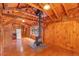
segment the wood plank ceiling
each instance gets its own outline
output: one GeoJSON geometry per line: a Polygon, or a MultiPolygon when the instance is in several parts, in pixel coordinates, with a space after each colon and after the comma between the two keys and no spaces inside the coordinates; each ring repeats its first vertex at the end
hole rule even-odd
{"type": "MultiPolygon", "coordinates": [[[[25,24],[27,25],[31,25],[30,26],[34,24],[37,24],[37,15],[36,17],[34,9],[38,9],[42,11],[43,11],[45,17],[43,17],[43,21],[41,21],[42,23],[47,24],[51,22],[62,21],[64,21],[60,18],[66,17],[70,17],[79,16],[79,4],[75,3],[77,4],[73,3],[66,3],[68,4],[60,3],[51,3],[53,4],[47,3],[51,8],[49,9],[51,10],[44,10],[44,8],[43,7],[47,4],[45,3],[35,3],[37,4],[33,3],[27,3],[29,4],[23,3],[0,3],[0,16],[1,20],[0,18],[0,23],[6,24],[11,23],[14,21],[16,24],[17,20],[19,23],[18,19],[22,19],[25,20],[25,24]]],[[[21,24],[21,21],[20,22],[21,24]]]]}

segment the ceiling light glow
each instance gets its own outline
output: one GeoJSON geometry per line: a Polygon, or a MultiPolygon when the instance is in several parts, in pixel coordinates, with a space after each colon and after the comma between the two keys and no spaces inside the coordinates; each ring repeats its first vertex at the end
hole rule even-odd
{"type": "Polygon", "coordinates": [[[47,3],[44,7],[45,10],[49,10],[50,8],[50,7],[47,3]]]}
{"type": "Polygon", "coordinates": [[[22,20],[22,22],[25,22],[25,20],[22,20]]]}

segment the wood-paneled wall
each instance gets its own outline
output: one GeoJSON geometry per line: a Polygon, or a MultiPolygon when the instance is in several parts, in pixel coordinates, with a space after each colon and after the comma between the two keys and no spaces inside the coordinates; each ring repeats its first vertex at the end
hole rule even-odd
{"type": "Polygon", "coordinates": [[[9,24],[3,27],[3,36],[2,34],[3,38],[3,45],[7,45],[12,43],[12,32],[13,34],[12,29],[12,24],[9,24]]]}
{"type": "MultiPolygon", "coordinates": [[[[73,21],[57,22],[57,23],[48,24],[50,25],[46,28],[45,33],[45,37],[44,35],[45,39],[44,40],[46,44],[50,45],[57,45],[63,48],[71,50],[79,53],[79,22],[73,20],[73,21]]],[[[54,46],[52,46],[52,47],[53,47],[54,46]]]]}

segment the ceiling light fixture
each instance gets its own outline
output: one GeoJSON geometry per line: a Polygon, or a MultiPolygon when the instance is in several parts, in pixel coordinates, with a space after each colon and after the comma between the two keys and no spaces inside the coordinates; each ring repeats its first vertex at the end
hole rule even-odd
{"type": "Polygon", "coordinates": [[[22,22],[25,22],[25,20],[22,20],[22,22]]]}
{"type": "Polygon", "coordinates": [[[45,10],[49,10],[50,9],[50,5],[46,4],[44,7],[45,10]]]}

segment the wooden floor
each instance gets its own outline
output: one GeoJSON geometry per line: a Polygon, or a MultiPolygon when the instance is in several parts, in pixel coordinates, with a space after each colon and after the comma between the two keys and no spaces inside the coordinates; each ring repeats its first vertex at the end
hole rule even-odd
{"type": "Polygon", "coordinates": [[[1,54],[0,55],[9,56],[79,56],[79,53],[68,50],[62,48],[58,46],[52,45],[54,46],[49,45],[44,48],[36,49],[34,49],[30,47],[26,44],[28,42],[26,41],[22,42],[24,43],[24,51],[23,52],[19,52],[16,48],[16,42],[17,41],[13,40],[12,44],[5,45],[3,49],[2,47],[2,50],[0,52],[1,54]]]}

